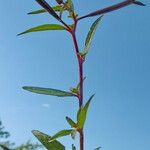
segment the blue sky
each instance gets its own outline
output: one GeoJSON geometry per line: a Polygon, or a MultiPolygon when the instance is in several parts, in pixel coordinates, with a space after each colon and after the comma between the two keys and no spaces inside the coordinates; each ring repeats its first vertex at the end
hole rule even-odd
{"type": "MultiPolygon", "coordinates": [[[[149,141],[150,137],[150,108],[149,110],[150,102],[150,44],[149,40],[150,34],[150,20],[149,11],[150,9],[148,0],[142,0],[148,5],[145,7],[138,7],[133,5],[112,13],[105,15],[97,31],[84,67],[85,76],[87,77],[84,90],[85,100],[88,99],[91,94],[96,93],[90,108],[88,117],[85,128],[86,139],[85,146],[87,150],[94,149],[95,147],[102,146],[104,150],[134,150],[148,149],[150,145],[149,141]]],[[[6,0],[4,1],[0,0],[0,19],[1,17],[0,29],[0,116],[6,128],[12,134],[11,139],[18,144],[24,142],[29,139],[36,140],[30,132],[34,128],[51,135],[55,133],[59,130],[69,128],[65,120],[65,116],[69,116],[75,119],[76,112],[78,105],[76,99],[68,98],[59,98],[33,94],[22,90],[22,86],[28,85],[45,87],[49,87],[66,90],[75,85],[78,79],[77,72],[77,64],[72,43],[69,34],[62,31],[46,32],[34,33],[18,37],[15,35],[28,28],[47,23],[58,23],[53,18],[48,15],[27,16],[27,12],[40,8],[33,0],[28,1],[12,0],[14,1],[6,0]]],[[[89,0],[87,1],[75,1],[75,7],[80,15],[112,4],[120,0],[104,1],[89,0]]],[[[86,19],[79,24],[77,34],[80,47],[82,50],[86,34],[91,24],[96,18],[96,17],[90,19],[86,19]]],[[[61,140],[69,150],[72,141],[67,138],[61,140]]],[[[50,4],[55,4],[53,0],[50,4]]]]}

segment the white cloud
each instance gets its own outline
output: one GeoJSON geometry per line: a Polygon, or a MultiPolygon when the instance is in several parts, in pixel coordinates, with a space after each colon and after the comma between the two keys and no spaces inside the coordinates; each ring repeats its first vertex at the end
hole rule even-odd
{"type": "Polygon", "coordinates": [[[41,105],[44,106],[42,107],[49,108],[49,104],[45,103],[41,105]]]}

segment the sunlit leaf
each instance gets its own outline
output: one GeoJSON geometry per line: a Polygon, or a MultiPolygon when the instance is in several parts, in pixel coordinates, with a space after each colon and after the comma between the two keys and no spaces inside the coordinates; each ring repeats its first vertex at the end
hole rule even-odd
{"type": "Polygon", "coordinates": [[[66,119],[69,125],[73,128],[77,127],[76,126],[76,123],[71,119],[72,118],[66,117],[66,119]]]}
{"type": "Polygon", "coordinates": [[[67,0],[67,5],[69,9],[69,10],[73,12],[74,10],[74,6],[72,0],[67,0]]]}
{"type": "Polygon", "coordinates": [[[89,105],[91,101],[94,96],[95,95],[92,95],[85,105],[86,106],[81,107],[78,112],[77,117],[77,128],[82,129],[84,125],[86,119],[87,113],[89,106],[89,105]]]}
{"type": "MultiPolygon", "coordinates": [[[[41,9],[27,13],[30,14],[32,15],[33,14],[38,14],[48,12],[44,9],[41,9]]],[[[63,10],[61,5],[58,6],[56,6],[52,7],[53,10],[57,12],[61,11],[65,11],[64,8],[63,10]]]]}
{"type": "Polygon", "coordinates": [[[32,132],[36,138],[40,141],[47,150],[65,150],[65,148],[61,143],[56,140],[50,140],[52,139],[51,136],[45,134],[39,131],[35,130],[32,131],[32,132]]]}
{"type": "Polygon", "coordinates": [[[66,28],[64,26],[56,24],[45,24],[43,25],[42,25],[28,29],[27,30],[23,32],[18,34],[19,35],[21,35],[33,32],[45,31],[56,30],[66,30],[66,28]]]}
{"type": "Polygon", "coordinates": [[[52,140],[65,136],[67,136],[71,134],[73,130],[72,129],[70,130],[62,130],[57,133],[53,136],[52,135],[52,140]]]}
{"type": "Polygon", "coordinates": [[[24,87],[23,88],[23,89],[34,93],[48,95],[61,97],[74,96],[76,95],[71,94],[73,93],[68,92],[55,89],[48,88],[34,87],[26,86],[24,87]]]}
{"type": "Polygon", "coordinates": [[[98,26],[100,21],[101,21],[102,17],[101,15],[92,25],[90,28],[90,30],[87,35],[85,43],[85,47],[83,53],[87,54],[89,50],[93,37],[98,26]]]}

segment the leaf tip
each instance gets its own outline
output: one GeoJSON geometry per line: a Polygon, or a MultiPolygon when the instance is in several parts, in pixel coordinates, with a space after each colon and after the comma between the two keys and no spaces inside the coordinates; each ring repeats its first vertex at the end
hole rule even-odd
{"type": "Polygon", "coordinates": [[[147,5],[139,1],[134,1],[133,4],[141,6],[145,6],[147,5]]]}

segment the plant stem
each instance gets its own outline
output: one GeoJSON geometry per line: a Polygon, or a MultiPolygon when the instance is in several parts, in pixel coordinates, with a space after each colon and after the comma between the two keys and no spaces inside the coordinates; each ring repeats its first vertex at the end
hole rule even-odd
{"type": "Polygon", "coordinates": [[[80,135],[80,150],[84,150],[84,134],[83,130],[81,130],[80,135]]]}
{"type": "MultiPolygon", "coordinates": [[[[74,27],[71,33],[73,40],[74,45],[77,58],[78,63],[78,67],[79,71],[78,70],[79,74],[79,81],[80,87],[78,95],[79,104],[79,108],[81,108],[83,104],[83,64],[84,60],[83,59],[80,55],[80,53],[77,40],[76,35],[77,20],[75,16],[74,17],[74,27]]],[[[80,138],[80,150],[84,150],[84,133],[82,128],[79,132],[80,138]]]]}

